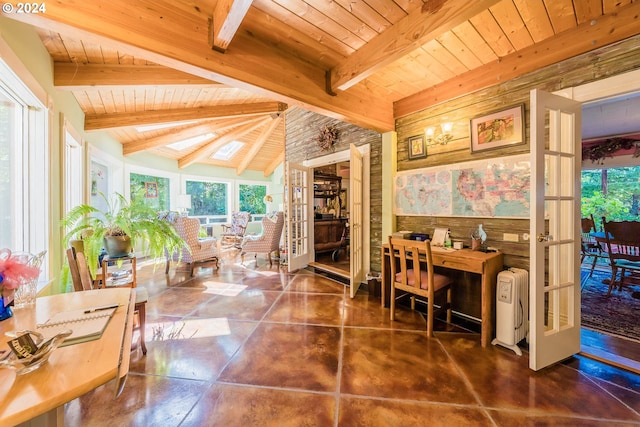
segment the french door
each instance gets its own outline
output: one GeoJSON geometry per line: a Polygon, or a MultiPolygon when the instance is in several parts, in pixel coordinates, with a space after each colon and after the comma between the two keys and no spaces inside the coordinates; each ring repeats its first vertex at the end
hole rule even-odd
{"type": "Polygon", "coordinates": [[[350,144],[350,184],[351,196],[349,201],[350,253],[350,297],[354,298],[360,285],[364,278],[363,227],[363,156],[354,144],[350,144]]]}
{"type": "Polygon", "coordinates": [[[531,167],[532,176],[531,191],[530,253],[531,259],[530,306],[530,369],[538,370],[578,353],[580,349],[580,265],[579,261],[580,235],[581,116],[581,103],[539,90],[533,90],[530,95],[531,167]]]}
{"type": "Polygon", "coordinates": [[[312,219],[310,210],[312,205],[311,200],[312,188],[311,169],[300,165],[286,162],[286,189],[285,193],[288,201],[287,206],[287,236],[288,258],[288,271],[291,272],[306,267],[310,261],[310,248],[313,247],[313,236],[310,236],[310,226],[312,219]]]}

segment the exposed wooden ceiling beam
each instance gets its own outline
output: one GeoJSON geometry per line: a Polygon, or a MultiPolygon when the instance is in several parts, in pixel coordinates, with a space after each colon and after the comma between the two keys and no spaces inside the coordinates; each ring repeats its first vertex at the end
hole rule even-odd
{"type": "Polygon", "coordinates": [[[178,160],[178,167],[183,168],[207,158],[220,148],[233,140],[240,138],[244,135],[264,125],[273,119],[268,117],[253,123],[242,125],[219,137],[204,144],[199,148],[183,157],[178,160]]]}
{"type": "Polygon", "coordinates": [[[640,3],[636,2],[607,15],[599,19],[586,22],[543,41],[504,57],[398,101],[394,103],[394,118],[402,117],[456,97],[471,93],[515,78],[561,61],[628,38],[640,34],[640,3]]]}
{"type": "Polygon", "coordinates": [[[210,23],[210,45],[216,51],[224,53],[237,31],[252,3],[252,0],[218,0],[213,13],[213,17],[210,23]]]}
{"type": "Polygon", "coordinates": [[[130,142],[123,144],[123,153],[125,156],[149,149],[160,147],[186,139],[205,134],[209,132],[222,132],[245,123],[251,122],[262,119],[262,117],[237,117],[237,118],[218,120],[220,121],[210,121],[194,124],[187,127],[181,127],[169,130],[167,133],[154,137],[130,142]]]}
{"type": "Polygon", "coordinates": [[[142,112],[89,115],[85,116],[85,131],[91,131],[109,129],[121,127],[145,125],[201,119],[243,117],[273,113],[278,113],[286,110],[287,105],[277,102],[263,102],[261,103],[225,105],[193,108],[146,111],[142,112]]]}
{"type": "Polygon", "coordinates": [[[441,0],[439,1],[427,1],[421,9],[417,9],[387,30],[375,37],[362,47],[352,54],[339,65],[331,70],[330,77],[331,92],[343,91],[348,89],[372,74],[379,69],[406,55],[445,32],[450,30],[460,24],[502,0],[441,0]]]}
{"type": "Polygon", "coordinates": [[[98,88],[102,86],[130,86],[189,85],[208,85],[214,87],[227,87],[227,86],[198,76],[194,76],[183,72],[162,66],[150,65],[104,64],[79,64],[54,62],[54,86],[61,90],[74,90],[90,88],[98,88]]]}
{"type": "Polygon", "coordinates": [[[243,158],[240,163],[236,168],[236,175],[240,176],[245,171],[247,167],[260,151],[268,138],[278,126],[282,121],[284,114],[281,114],[273,120],[268,126],[264,128],[256,140],[253,142],[249,151],[243,158]]]}
{"type": "Polygon", "coordinates": [[[326,70],[256,38],[249,33],[239,32],[233,39],[233,49],[223,54],[212,52],[208,44],[208,13],[186,3],[154,0],[111,0],[107,9],[99,2],[77,2],[73,0],[59,0],[47,6],[47,14],[11,14],[6,17],[90,42],[110,46],[155,63],[262,95],[346,122],[382,132],[394,130],[393,105],[387,98],[374,93],[364,85],[358,85],[333,97],[326,92],[326,70]]]}
{"type": "Polygon", "coordinates": [[[264,176],[267,177],[272,174],[277,167],[285,160],[285,154],[284,149],[277,157],[273,159],[271,163],[265,168],[264,172],[264,176]]]}

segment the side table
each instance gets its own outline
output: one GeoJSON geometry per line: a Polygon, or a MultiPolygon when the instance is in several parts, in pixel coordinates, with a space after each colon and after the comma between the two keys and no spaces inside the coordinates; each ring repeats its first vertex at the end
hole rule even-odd
{"type": "Polygon", "coordinates": [[[137,260],[135,255],[130,255],[125,257],[111,258],[107,255],[102,259],[102,282],[101,287],[130,287],[135,288],[137,284],[137,279],[136,264],[137,260]],[[129,265],[125,266],[127,262],[129,265]]]}

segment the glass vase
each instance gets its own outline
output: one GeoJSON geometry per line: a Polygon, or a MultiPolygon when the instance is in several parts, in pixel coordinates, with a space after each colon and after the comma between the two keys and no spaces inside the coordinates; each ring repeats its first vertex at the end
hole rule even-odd
{"type": "Polygon", "coordinates": [[[13,314],[12,307],[8,305],[6,306],[5,307],[5,302],[3,297],[0,297],[0,321],[7,319],[13,316],[13,314]]]}
{"type": "MultiPolygon", "coordinates": [[[[37,293],[38,277],[33,279],[26,279],[21,281],[21,284],[15,292],[14,304],[14,308],[17,309],[35,304],[37,293]]],[[[36,255],[24,252],[18,255],[23,257],[25,263],[30,266],[40,270],[46,251],[42,251],[36,255]]]]}

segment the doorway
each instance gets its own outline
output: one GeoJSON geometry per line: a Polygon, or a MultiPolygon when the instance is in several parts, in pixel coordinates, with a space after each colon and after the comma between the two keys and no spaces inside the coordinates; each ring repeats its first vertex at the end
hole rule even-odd
{"type": "MultiPolygon", "coordinates": [[[[370,177],[370,144],[365,144],[357,147],[350,143],[348,149],[312,159],[303,162],[303,166],[309,170],[309,181],[313,180],[311,171],[329,168],[332,174],[344,177],[348,184],[341,184],[340,192],[348,213],[342,210],[339,199],[334,199],[334,216],[340,210],[340,216],[346,216],[348,227],[348,238],[340,248],[340,253],[336,254],[340,263],[345,259],[349,260],[349,269],[333,269],[335,261],[315,264],[315,240],[313,226],[309,226],[309,234],[308,265],[327,271],[349,285],[352,299],[369,271],[371,255],[369,242],[371,237],[369,196],[370,192],[370,180],[365,178],[370,177]],[[348,252],[348,259],[344,258],[348,252]]],[[[314,221],[313,188],[309,197],[309,219],[310,223],[314,221]]]]}
{"type": "MultiPolygon", "coordinates": [[[[566,95],[583,103],[583,140],[631,134],[640,132],[636,125],[640,120],[640,71],[635,71],[567,90],[566,95]]],[[[635,371],[640,373],[640,342],[600,330],[583,327],[581,333],[581,354],[608,363],[635,371]]],[[[640,165],[639,159],[630,155],[605,159],[605,167],[632,166],[640,165]]],[[[583,166],[583,171],[594,165],[587,161],[583,166]]],[[[596,222],[600,225],[600,219],[596,218],[596,222]]],[[[585,299],[583,295],[583,308],[585,299]]],[[[600,285],[605,289],[605,285],[600,285]]]]}
{"type": "Polygon", "coordinates": [[[349,223],[350,168],[350,161],[342,161],[335,163],[315,167],[313,171],[314,181],[314,258],[310,265],[315,269],[334,275],[346,281],[350,276],[350,255],[349,246],[350,242],[349,223]]]}

